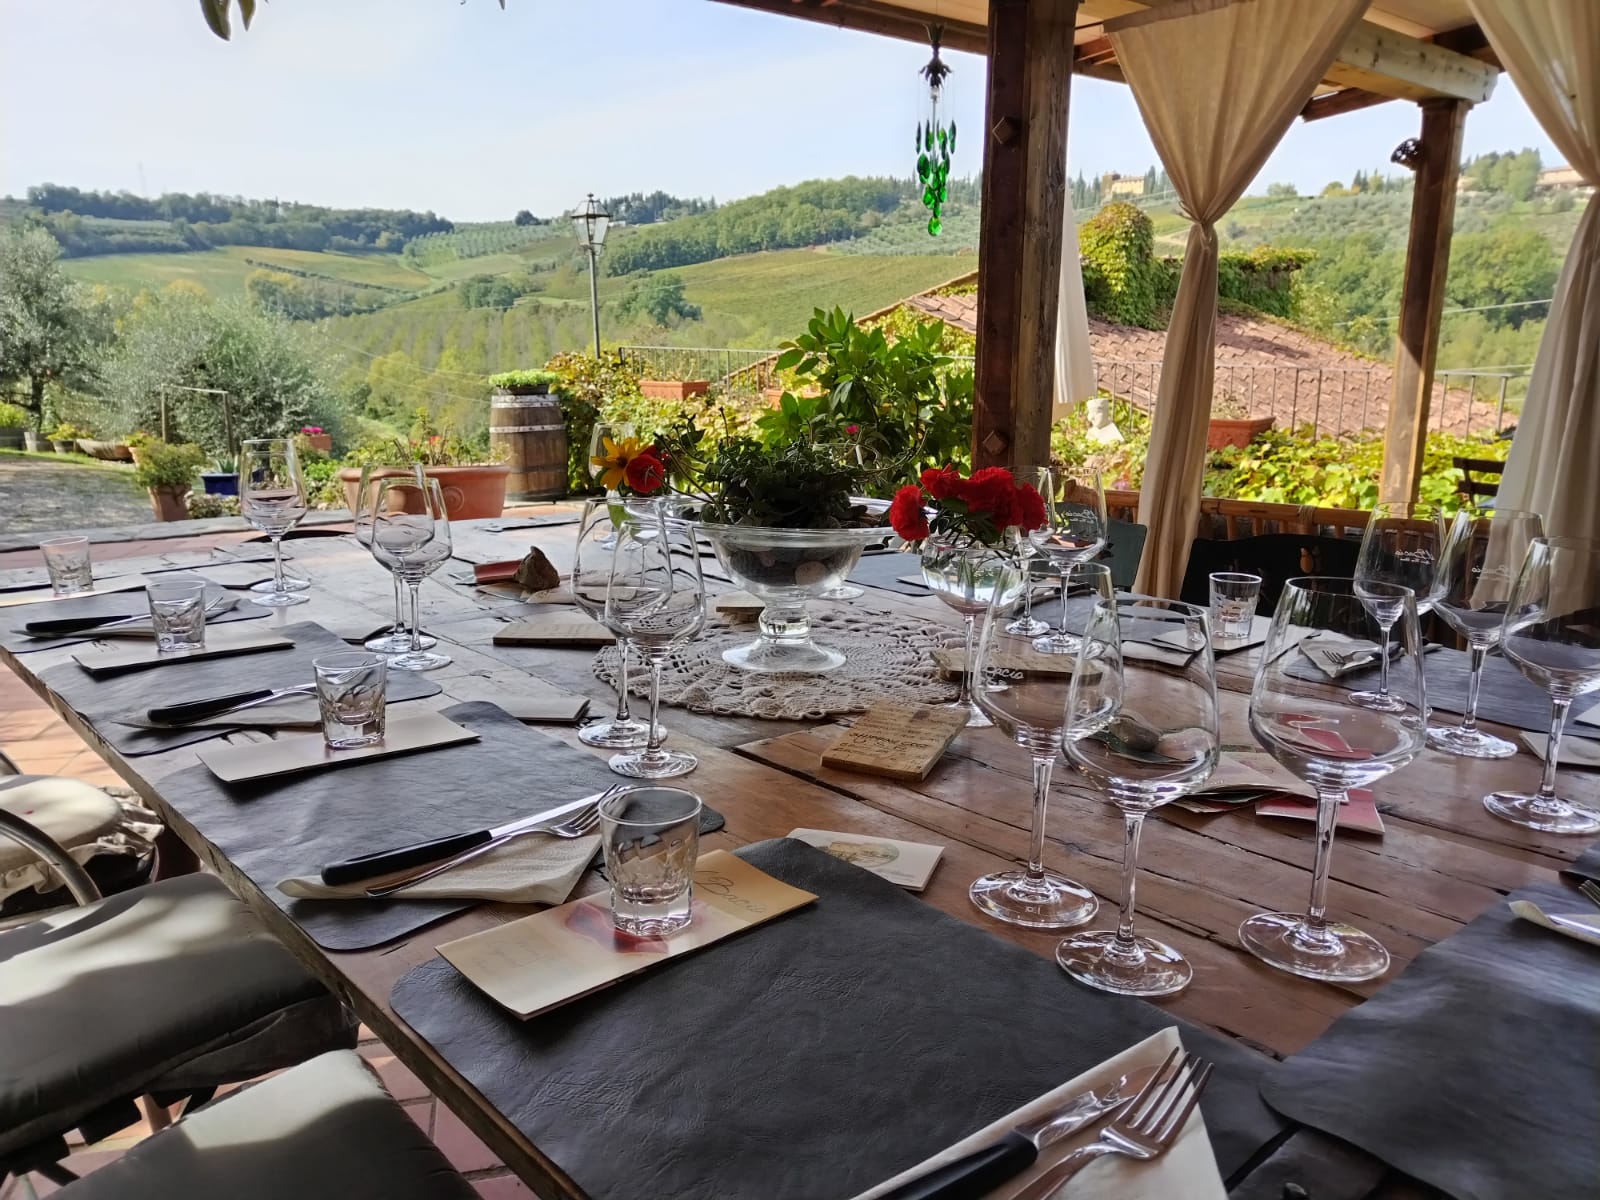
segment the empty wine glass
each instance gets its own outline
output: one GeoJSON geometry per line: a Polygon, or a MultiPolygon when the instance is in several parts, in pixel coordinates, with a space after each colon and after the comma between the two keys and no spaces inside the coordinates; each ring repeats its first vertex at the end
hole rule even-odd
{"type": "MultiPolygon", "coordinates": [[[[632,424],[623,422],[596,422],[591,430],[589,469],[592,478],[597,479],[606,490],[606,499],[613,504],[621,501],[620,487],[625,483],[625,468],[629,459],[639,446],[635,428],[632,424]]],[[[615,544],[614,539],[604,543],[604,549],[611,550],[615,544]]]]}
{"type": "MultiPolygon", "coordinates": [[[[850,441],[822,443],[821,448],[825,449],[841,464],[853,466],[866,466],[867,460],[862,443],[858,441],[850,441]]],[[[833,600],[851,600],[861,598],[865,593],[865,588],[845,580],[817,594],[819,598],[833,600]]]]}
{"type": "Polygon", "coordinates": [[[988,715],[973,702],[975,670],[977,619],[995,605],[1009,610],[1021,591],[1022,581],[1009,548],[990,546],[965,538],[946,538],[935,535],[924,540],[920,563],[923,581],[942,601],[963,615],[965,628],[964,653],[958,696],[948,707],[966,712],[968,727],[989,727],[992,723],[988,715]]]}
{"type": "MultiPolygon", "coordinates": [[[[577,606],[596,620],[603,621],[606,597],[609,590],[616,541],[614,512],[621,514],[605,499],[590,499],[585,504],[580,521],[571,580],[571,590],[577,606]]],[[[630,639],[619,635],[618,705],[614,718],[587,723],[578,732],[579,739],[588,745],[616,749],[637,749],[647,746],[650,730],[645,722],[632,718],[629,706],[629,661],[632,651],[630,639]]]]}
{"type": "Polygon", "coordinates": [[[1354,576],[1358,592],[1376,622],[1380,649],[1378,689],[1349,692],[1349,701],[1374,711],[1405,712],[1405,701],[1389,694],[1390,634],[1402,612],[1395,595],[1384,587],[1370,588],[1366,585],[1396,585],[1411,590],[1418,619],[1428,614],[1437,600],[1440,583],[1438,564],[1445,540],[1446,526],[1442,509],[1430,504],[1386,503],[1374,507],[1363,535],[1354,576]]]}
{"type": "Polygon", "coordinates": [[[650,667],[649,741],[643,751],[614,755],[608,763],[614,772],[634,778],[659,779],[686,774],[698,764],[693,753],[665,751],[658,718],[662,669],[673,646],[697,633],[704,626],[706,597],[698,549],[692,531],[669,523],[659,510],[648,516],[631,517],[618,523],[603,617],[604,623],[618,635],[630,638],[650,667]]]}
{"type": "MultiPolygon", "coordinates": [[[[359,544],[372,551],[373,517],[382,479],[387,476],[405,473],[421,487],[424,476],[422,463],[406,467],[362,466],[353,509],[353,532],[359,544]]],[[[363,644],[365,650],[384,655],[406,654],[412,647],[412,638],[406,631],[406,623],[402,605],[403,596],[400,576],[393,571],[392,562],[379,558],[380,564],[390,571],[393,586],[394,614],[389,633],[367,639],[363,644]]],[[[420,649],[429,649],[437,644],[436,639],[426,634],[419,634],[417,640],[420,649]]]]}
{"type": "Polygon", "coordinates": [[[1484,797],[1484,805],[1492,814],[1522,826],[1549,833],[1589,833],[1600,830],[1600,812],[1570,803],[1556,794],[1554,785],[1566,717],[1574,698],[1600,690],[1600,540],[1564,537],[1540,538],[1532,540],[1508,601],[1501,636],[1501,653],[1532,681],[1544,688],[1552,698],[1552,717],[1539,789],[1532,793],[1497,791],[1484,797]]]}
{"type": "Polygon", "coordinates": [[[1317,789],[1316,843],[1309,904],[1305,913],[1262,913],[1246,919],[1238,931],[1243,946],[1265,962],[1290,973],[1321,980],[1352,982],[1375,978],[1387,971],[1390,956],[1380,942],[1365,931],[1326,919],[1326,890],[1338,812],[1350,788],[1366,787],[1410,762],[1425,745],[1426,706],[1416,605],[1409,589],[1397,584],[1299,576],[1287,582],[1276,607],[1251,694],[1248,719],[1255,738],[1278,762],[1317,789]],[[1392,705],[1380,710],[1349,704],[1347,693],[1318,680],[1304,669],[1302,642],[1310,637],[1376,639],[1381,629],[1398,633],[1390,677],[1392,705]]]}
{"type": "Polygon", "coordinates": [[[371,546],[374,556],[391,568],[408,589],[410,604],[410,636],[406,651],[387,660],[392,668],[424,672],[451,664],[451,657],[425,650],[420,646],[420,583],[452,555],[451,531],[442,490],[436,479],[401,476],[381,479],[373,510],[371,546]]]}
{"type": "Polygon", "coordinates": [[[282,607],[306,603],[309,598],[289,590],[285,582],[281,542],[284,535],[304,518],[308,510],[303,478],[293,442],[289,439],[252,439],[241,442],[239,458],[239,490],[241,514],[254,526],[269,537],[274,551],[274,579],[272,592],[249,597],[252,603],[272,607],[282,607]]]}
{"type": "MultiPolygon", "coordinates": [[[[1039,636],[1051,632],[1048,624],[1034,617],[1032,611],[1034,584],[1034,559],[1043,559],[1030,538],[1020,542],[1018,549],[1023,568],[1022,612],[1007,625],[1007,632],[1031,636],[1039,636]]],[[[1043,497],[1048,494],[1051,483],[1049,468],[1038,466],[1020,466],[1010,468],[1014,484],[1018,486],[1031,486],[1043,497]]],[[[1046,560],[1044,564],[1047,568],[1054,565],[1046,560]]]]}
{"type": "Polygon", "coordinates": [[[1220,743],[1215,671],[1206,608],[1141,595],[1098,600],[1084,631],[1069,690],[1065,747],[1070,761],[1089,777],[1123,815],[1125,827],[1119,923],[1116,931],[1090,931],[1071,935],[1058,944],[1056,958],[1065,971],[1085,984],[1121,995],[1164,996],[1182,990],[1192,978],[1192,967],[1174,947],[1134,932],[1135,886],[1140,836],[1146,814],[1203,784],[1215,770],[1220,743]],[[1184,645],[1194,651],[1184,666],[1175,668],[1123,657],[1124,642],[1153,636],[1184,645]]]}
{"type": "Polygon", "coordinates": [[[1434,609],[1451,628],[1468,641],[1470,672],[1466,707],[1460,725],[1429,727],[1427,734],[1429,745],[1445,752],[1466,757],[1493,758],[1512,757],[1518,752],[1516,744],[1478,729],[1476,717],[1483,668],[1490,650],[1498,643],[1511,591],[1532,540],[1543,535],[1542,520],[1536,513],[1498,508],[1477,512],[1459,511],[1449,529],[1439,561],[1438,597],[1434,609]]]}
{"type": "MultiPolygon", "coordinates": [[[[1005,922],[1030,928],[1065,929],[1088,921],[1099,907],[1096,897],[1083,885],[1045,869],[1042,862],[1049,788],[1055,758],[1061,749],[1067,714],[1066,702],[1071,676],[1061,659],[1035,651],[1031,634],[1012,632],[1008,605],[992,605],[985,616],[973,668],[978,678],[1003,680],[1003,689],[979,688],[976,702],[998,727],[1032,758],[1034,799],[1028,864],[1025,870],[1009,870],[988,874],[972,883],[968,896],[979,909],[1005,922]]],[[[1001,594],[1010,589],[1009,578],[1002,583],[1001,594]]],[[[1020,579],[1027,562],[1015,567],[1020,579]]]]}
{"type": "Polygon", "coordinates": [[[1076,654],[1080,639],[1065,626],[1067,578],[1071,566],[1091,560],[1104,549],[1109,538],[1104,493],[1100,475],[1094,471],[1077,475],[1055,468],[1040,468],[1036,485],[1045,502],[1046,523],[1028,535],[1032,545],[1056,567],[1062,578],[1063,625],[1053,633],[1045,633],[1036,644],[1036,649],[1049,653],[1076,654]]]}

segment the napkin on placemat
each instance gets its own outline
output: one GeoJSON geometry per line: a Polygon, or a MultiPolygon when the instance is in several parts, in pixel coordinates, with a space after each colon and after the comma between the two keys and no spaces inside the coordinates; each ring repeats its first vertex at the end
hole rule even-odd
{"type": "Polygon", "coordinates": [[[1600,911],[1593,907],[1581,912],[1547,912],[1531,899],[1514,899],[1508,903],[1512,911],[1518,917],[1555,932],[1595,946],[1600,946],[1600,911]]]}
{"type": "MultiPolygon", "coordinates": [[[[599,835],[573,839],[563,839],[531,833],[389,897],[384,900],[471,899],[500,902],[555,905],[566,902],[600,846],[599,835]]],[[[280,881],[278,889],[292,898],[324,900],[368,900],[366,888],[381,880],[368,880],[332,888],[322,882],[317,872],[280,881]]]]}
{"type": "MultiPolygon", "coordinates": [[[[35,604],[17,605],[0,617],[0,645],[14,653],[26,653],[97,640],[103,635],[93,630],[58,638],[37,638],[24,633],[23,628],[27,622],[88,617],[98,617],[108,620],[135,616],[143,618],[142,637],[153,637],[148,623],[149,605],[141,584],[140,588],[113,592],[99,592],[81,596],[42,599],[35,604]]],[[[207,626],[262,619],[271,615],[272,610],[231,596],[220,586],[207,586],[205,596],[207,605],[225,599],[232,602],[227,611],[207,616],[207,626]]]]}

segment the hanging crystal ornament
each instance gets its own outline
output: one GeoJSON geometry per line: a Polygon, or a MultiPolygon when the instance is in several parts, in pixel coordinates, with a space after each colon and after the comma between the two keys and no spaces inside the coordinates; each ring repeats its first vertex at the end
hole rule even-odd
{"type": "Polygon", "coordinates": [[[943,83],[952,70],[940,57],[942,25],[930,25],[928,30],[933,56],[919,72],[928,82],[931,102],[929,118],[925,124],[919,122],[916,135],[917,177],[922,186],[922,202],[930,213],[927,228],[930,235],[936,236],[941,232],[943,207],[948,198],[948,181],[951,156],[955,151],[956,127],[954,120],[947,125],[940,124],[938,111],[943,83]]]}

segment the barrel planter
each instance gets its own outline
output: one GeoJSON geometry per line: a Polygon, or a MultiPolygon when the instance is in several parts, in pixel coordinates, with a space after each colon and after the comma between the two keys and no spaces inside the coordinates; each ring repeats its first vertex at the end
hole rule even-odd
{"type": "Polygon", "coordinates": [[[568,438],[559,396],[552,394],[522,394],[503,389],[492,394],[489,428],[491,450],[510,467],[505,491],[509,500],[516,502],[558,499],[567,494],[568,468],[568,438]]]}
{"type": "MultiPolygon", "coordinates": [[[[439,480],[449,520],[457,520],[499,517],[505,507],[508,467],[502,464],[476,464],[457,466],[431,466],[423,468],[425,476],[439,480]]],[[[343,468],[338,474],[346,499],[346,506],[354,512],[361,476],[360,468],[343,468]]],[[[373,477],[406,476],[410,473],[398,467],[376,470],[373,477]]]]}

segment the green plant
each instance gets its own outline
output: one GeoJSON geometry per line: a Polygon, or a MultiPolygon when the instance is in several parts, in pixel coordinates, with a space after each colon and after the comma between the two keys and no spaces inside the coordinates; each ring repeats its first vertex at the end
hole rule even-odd
{"type": "Polygon", "coordinates": [[[573,494],[585,494],[594,487],[589,471],[590,444],[594,424],[603,408],[623,407],[642,400],[637,371],[622,359],[596,359],[591,355],[573,352],[558,355],[546,362],[546,370],[555,375],[560,382],[551,389],[559,395],[568,437],[568,485],[573,494]]]}
{"type": "MultiPolygon", "coordinates": [[[[349,467],[419,463],[429,466],[481,465],[495,461],[496,455],[483,443],[462,437],[451,429],[437,425],[425,407],[419,407],[414,414],[414,421],[407,437],[374,438],[363,442],[344,457],[343,465],[349,467]]],[[[307,457],[308,465],[326,461],[330,474],[340,465],[322,454],[307,457]]]]}
{"type": "Polygon", "coordinates": [[[91,438],[93,433],[81,427],[68,422],[61,422],[49,434],[50,439],[54,441],[67,442],[91,438]]]}
{"type": "Polygon", "coordinates": [[[223,474],[236,474],[238,470],[237,458],[229,455],[218,455],[213,458],[211,468],[212,473],[223,474]]]}
{"type": "Polygon", "coordinates": [[[862,522],[862,511],[851,503],[851,496],[859,491],[867,473],[858,464],[843,462],[831,452],[811,443],[796,442],[770,449],[753,439],[742,438],[723,443],[706,461],[700,473],[701,484],[710,492],[701,498],[700,518],[712,523],[787,528],[837,528],[862,522]]]}
{"type": "Polygon", "coordinates": [[[1129,202],[1117,201],[1106,205],[1078,228],[1086,299],[1091,309],[1114,323],[1157,329],[1162,323],[1157,294],[1161,271],[1153,256],[1154,238],[1152,219],[1129,202]]]}
{"type": "Polygon", "coordinates": [[[0,428],[22,428],[30,425],[30,417],[26,410],[17,405],[7,402],[0,402],[0,428]]]}
{"type": "Polygon", "coordinates": [[[563,381],[563,376],[557,371],[535,368],[512,370],[490,375],[488,381],[493,387],[510,391],[526,389],[536,394],[557,390],[563,381]]]}
{"type": "Polygon", "coordinates": [[[190,519],[205,519],[240,515],[240,507],[238,498],[233,496],[223,496],[191,491],[186,499],[186,508],[190,519]]]}
{"type": "Polygon", "coordinates": [[[198,446],[186,443],[176,445],[156,442],[149,445],[144,452],[143,459],[135,470],[134,477],[137,485],[151,490],[164,489],[183,490],[192,488],[196,476],[205,460],[205,456],[198,446]]]}
{"type": "Polygon", "coordinates": [[[142,450],[153,445],[157,444],[161,441],[153,434],[140,430],[127,435],[123,440],[124,444],[135,450],[142,450]]]}
{"type": "Polygon", "coordinates": [[[1210,414],[1213,419],[1228,420],[1245,420],[1251,417],[1249,409],[1233,394],[1226,392],[1213,397],[1210,414]]]}

